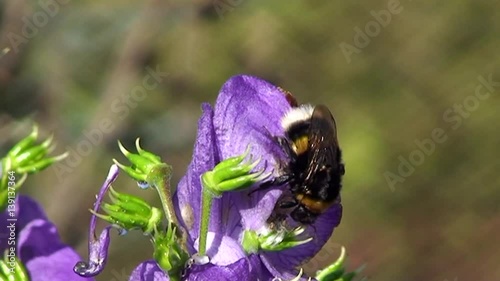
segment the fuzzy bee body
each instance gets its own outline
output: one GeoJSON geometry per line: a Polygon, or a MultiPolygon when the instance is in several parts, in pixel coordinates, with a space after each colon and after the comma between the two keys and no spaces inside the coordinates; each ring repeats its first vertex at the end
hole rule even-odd
{"type": "Polygon", "coordinates": [[[338,200],[341,187],[341,179],[345,172],[341,157],[341,151],[338,144],[335,120],[327,107],[323,105],[314,106],[308,105],[301,105],[290,110],[282,119],[282,126],[285,132],[285,137],[275,137],[287,156],[288,160],[283,166],[281,175],[265,185],[280,185],[288,183],[290,190],[278,201],[270,221],[282,218],[288,213],[294,221],[304,224],[312,224],[320,214],[324,212],[338,200]],[[288,212],[282,211],[285,209],[292,209],[288,212]]]}

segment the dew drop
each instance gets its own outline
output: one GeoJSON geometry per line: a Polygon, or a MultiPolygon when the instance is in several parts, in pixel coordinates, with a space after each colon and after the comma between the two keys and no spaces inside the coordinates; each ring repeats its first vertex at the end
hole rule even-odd
{"type": "Polygon", "coordinates": [[[122,228],[118,228],[118,235],[123,236],[127,234],[128,232],[126,229],[122,228]]]}
{"type": "Polygon", "coordinates": [[[139,187],[139,188],[143,189],[147,189],[149,188],[149,184],[145,181],[138,181],[137,183],[139,187]]]}

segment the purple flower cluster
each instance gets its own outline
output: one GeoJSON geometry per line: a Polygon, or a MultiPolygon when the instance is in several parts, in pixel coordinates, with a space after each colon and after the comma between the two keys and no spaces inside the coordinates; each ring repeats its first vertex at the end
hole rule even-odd
{"type": "MultiPolygon", "coordinates": [[[[223,85],[214,108],[207,104],[203,104],[193,156],[186,175],[182,179],[173,198],[177,218],[186,231],[188,251],[190,255],[196,254],[199,241],[202,187],[200,177],[224,159],[243,154],[250,144],[252,157],[261,159],[256,169],[273,174],[283,154],[280,148],[270,136],[284,134],[280,120],[291,107],[284,92],[279,88],[259,78],[243,75],[233,77],[223,85]]],[[[267,228],[266,222],[285,187],[275,187],[254,192],[228,192],[213,201],[210,213],[207,252],[209,263],[191,263],[187,265],[182,280],[237,280],[242,281],[267,280],[291,280],[299,274],[296,268],[316,254],[326,242],[341,219],[342,207],[339,203],[333,206],[305,230],[313,237],[313,241],[281,251],[246,253],[242,246],[243,231],[251,230],[259,233],[267,228]]],[[[75,275],[73,268],[81,258],[72,249],[60,242],[55,226],[49,222],[37,203],[21,195],[18,199],[17,226],[19,230],[18,243],[18,255],[30,274],[32,281],[50,281],[93,280],[75,275]]],[[[106,228],[99,237],[94,235],[95,215],[91,224],[90,263],[85,265],[89,273],[84,276],[93,276],[102,271],[107,259],[110,227],[106,228]]],[[[130,277],[130,281],[165,281],[170,279],[153,259],[137,265],[130,277]]],[[[119,171],[112,171],[102,189],[107,190],[119,171]]],[[[1,215],[2,232],[6,228],[7,211],[1,215]]],[[[7,246],[3,239],[0,250],[4,251],[7,246]]]]}
{"type": "MultiPolygon", "coordinates": [[[[222,160],[233,156],[243,154],[248,145],[252,146],[251,154],[262,159],[257,169],[264,169],[271,173],[278,162],[276,155],[281,155],[280,147],[268,136],[273,135],[283,135],[283,130],[280,125],[282,116],[291,108],[282,89],[256,77],[243,75],[233,77],[224,84],[220,92],[214,109],[208,104],[201,105],[203,112],[198,124],[198,133],[192,159],[187,172],[179,184],[174,200],[178,217],[187,231],[191,254],[196,253],[199,231],[201,207],[201,187],[200,178],[203,173],[211,169],[222,160]]],[[[266,222],[283,190],[275,188],[267,190],[256,191],[249,196],[248,192],[226,193],[212,204],[208,241],[208,254],[211,264],[199,267],[195,267],[188,271],[188,280],[271,280],[275,277],[290,280],[297,276],[295,268],[318,252],[332,234],[334,228],[340,223],[342,212],[341,204],[335,205],[317,219],[314,225],[314,241],[286,250],[275,252],[263,252],[247,256],[240,243],[243,230],[253,230],[258,231],[266,227],[266,222]]],[[[134,271],[130,280],[169,280],[152,260],[139,265],[134,271]]]]}

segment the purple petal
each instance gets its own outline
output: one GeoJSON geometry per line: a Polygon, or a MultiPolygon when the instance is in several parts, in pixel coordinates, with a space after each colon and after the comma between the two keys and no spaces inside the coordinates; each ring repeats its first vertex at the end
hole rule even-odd
{"type": "MultiPolygon", "coordinates": [[[[289,278],[285,269],[289,269],[294,268],[310,258],[317,254],[331,236],[335,227],[339,225],[342,215],[342,206],[340,203],[335,205],[318,217],[313,227],[308,227],[307,232],[314,239],[310,242],[290,249],[277,252],[264,252],[260,254],[263,262],[271,273],[278,277],[285,279],[289,278]]],[[[332,261],[336,258],[332,257],[332,261]]]]}
{"type": "Polygon", "coordinates": [[[267,280],[271,280],[271,276],[266,270],[262,271],[263,267],[259,258],[255,255],[252,255],[247,258],[243,258],[227,266],[217,266],[212,264],[202,265],[195,265],[188,271],[187,280],[192,281],[210,281],[214,280],[221,281],[244,281],[267,280]]]}
{"type": "Polygon", "coordinates": [[[168,281],[169,279],[167,275],[160,269],[157,263],[153,260],[149,260],[140,264],[133,271],[128,281],[168,281]]]}
{"type": "Polygon", "coordinates": [[[107,258],[110,241],[110,231],[113,226],[108,226],[103,229],[98,239],[92,237],[89,241],[89,262],[80,261],[74,265],[74,272],[82,276],[89,277],[95,276],[102,272],[107,262],[107,258]]]}
{"type": "Polygon", "coordinates": [[[38,219],[41,220],[48,220],[43,211],[41,207],[33,200],[26,196],[19,195],[15,200],[14,209],[7,209],[0,213],[0,226],[2,230],[0,233],[0,252],[3,253],[8,247],[7,240],[8,242],[9,234],[3,231],[7,229],[8,226],[14,224],[17,233],[21,230],[28,224],[33,221],[38,219]],[[22,205],[22,213],[20,211],[22,205]],[[12,212],[14,216],[11,216],[12,212]]]}
{"type": "MultiPolygon", "coordinates": [[[[38,281],[51,280],[55,281],[90,280],[94,280],[77,276],[73,271],[73,265],[80,260],[79,255],[72,249],[61,242],[56,228],[47,218],[41,207],[33,200],[25,196],[18,196],[16,205],[17,217],[16,227],[19,231],[17,245],[18,256],[29,272],[32,281],[38,281]]],[[[0,217],[3,222],[6,217],[6,212],[3,212],[0,217]]]]}
{"type": "MultiPolygon", "coordinates": [[[[198,125],[198,132],[191,163],[188,168],[186,175],[181,179],[174,197],[174,205],[178,207],[177,211],[177,215],[184,227],[188,230],[189,238],[188,244],[192,245],[199,235],[200,218],[201,210],[201,196],[202,188],[200,178],[203,173],[212,169],[219,160],[216,151],[215,137],[213,125],[213,110],[209,104],[202,104],[202,115],[199,120],[198,125]]],[[[209,231],[220,232],[220,200],[214,200],[211,210],[211,214],[209,231]]]]}
{"type": "MultiPolygon", "coordinates": [[[[107,260],[108,250],[110,242],[110,233],[111,226],[106,227],[101,233],[98,238],[96,235],[96,229],[97,217],[92,214],[89,229],[89,238],[88,244],[89,258],[89,262],[80,261],[74,265],[74,272],[82,276],[89,277],[98,275],[105,267],[107,260]]],[[[119,173],[118,165],[112,165],[104,182],[98,194],[93,208],[94,212],[97,212],[104,199],[104,197],[111,185],[116,179],[119,173]]]]}
{"type": "MultiPolygon", "coordinates": [[[[273,276],[265,268],[257,255],[252,255],[248,257],[242,258],[235,262],[226,266],[218,266],[213,264],[199,265],[194,264],[192,267],[186,270],[186,275],[183,280],[188,281],[211,281],[215,280],[220,281],[256,281],[254,280],[268,281],[272,280],[273,276]]],[[[128,281],[168,281],[169,279],[167,275],[161,270],[156,262],[151,260],[142,263],[134,269],[128,281]]]]}
{"type": "MultiPolygon", "coordinates": [[[[221,234],[217,234],[213,232],[208,232],[207,239],[207,254],[210,258],[210,262],[215,265],[224,266],[234,263],[242,258],[246,257],[246,255],[242,248],[241,244],[236,240],[230,237],[221,234]]],[[[195,244],[195,248],[197,249],[199,240],[196,240],[195,244]]]]}
{"type": "MultiPolygon", "coordinates": [[[[281,120],[287,110],[291,108],[283,91],[279,88],[261,79],[245,75],[231,77],[223,86],[216,103],[214,115],[214,126],[221,160],[242,154],[250,143],[253,158],[261,157],[261,162],[255,170],[261,170],[265,168],[267,172],[271,172],[277,165],[276,156],[282,155],[281,149],[276,145],[271,136],[282,135],[281,120]]],[[[272,210],[282,190],[270,189],[262,191],[254,192],[250,197],[246,192],[230,194],[234,202],[238,202],[237,207],[241,215],[243,228],[255,230],[263,227],[272,210]]]]}

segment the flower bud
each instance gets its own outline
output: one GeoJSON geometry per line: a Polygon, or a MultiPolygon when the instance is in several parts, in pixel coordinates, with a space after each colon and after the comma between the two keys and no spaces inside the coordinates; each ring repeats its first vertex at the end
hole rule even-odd
{"type": "Polygon", "coordinates": [[[222,196],[222,192],[233,191],[238,191],[248,187],[270,175],[267,174],[263,175],[263,171],[254,173],[250,173],[259,163],[260,159],[253,162],[243,163],[244,160],[249,153],[250,147],[244,152],[244,154],[224,160],[215,166],[213,170],[207,172],[202,175],[202,181],[203,187],[208,189],[216,196],[222,196]]]}
{"type": "Polygon", "coordinates": [[[275,230],[274,229],[265,234],[258,234],[254,231],[250,230],[245,230],[243,237],[242,245],[247,253],[256,253],[260,249],[266,251],[280,251],[292,248],[309,242],[313,239],[310,237],[301,241],[299,237],[305,230],[303,227],[298,227],[291,230],[283,228],[275,230]]]}
{"type": "Polygon", "coordinates": [[[166,271],[170,276],[179,276],[181,272],[184,268],[187,260],[189,259],[189,255],[182,249],[181,244],[181,237],[178,237],[176,227],[170,222],[166,233],[157,233],[154,238],[154,258],[162,269],[166,271]]]}
{"type": "Polygon", "coordinates": [[[67,156],[67,153],[54,157],[46,157],[48,153],[52,150],[52,136],[40,144],[36,144],[38,133],[38,128],[34,126],[32,133],[22,140],[17,143],[7,154],[6,158],[10,159],[10,168],[20,174],[27,173],[34,173],[43,169],[55,162],[61,160],[67,156]]]}
{"type": "Polygon", "coordinates": [[[8,197],[13,197],[16,192],[24,182],[28,174],[32,174],[42,170],[57,161],[61,160],[67,156],[67,153],[54,157],[47,157],[48,153],[52,150],[52,138],[49,138],[40,144],[36,143],[38,133],[38,129],[35,125],[30,135],[20,141],[12,147],[4,158],[0,159],[0,211],[4,210],[7,204],[8,197]]]}
{"type": "Polygon", "coordinates": [[[112,204],[104,203],[101,207],[106,214],[104,215],[96,213],[92,210],[90,211],[98,217],[127,231],[134,229],[141,229],[144,233],[148,234],[150,233],[161,224],[162,214],[158,208],[152,207],[141,198],[131,195],[117,192],[111,186],[109,194],[112,204]]]}
{"type": "Polygon", "coordinates": [[[139,182],[149,182],[150,179],[148,177],[153,171],[159,167],[165,168],[165,167],[171,171],[171,167],[166,164],[161,162],[161,158],[158,156],[141,148],[139,142],[139,139],[136,140],[136,147],[138,154],[130,153],[119,141],[118,143],[120,150],[131,163],[131,166],[126,166],[120,163],[115,159],[112,160],[131,177],[139,182]]]}

